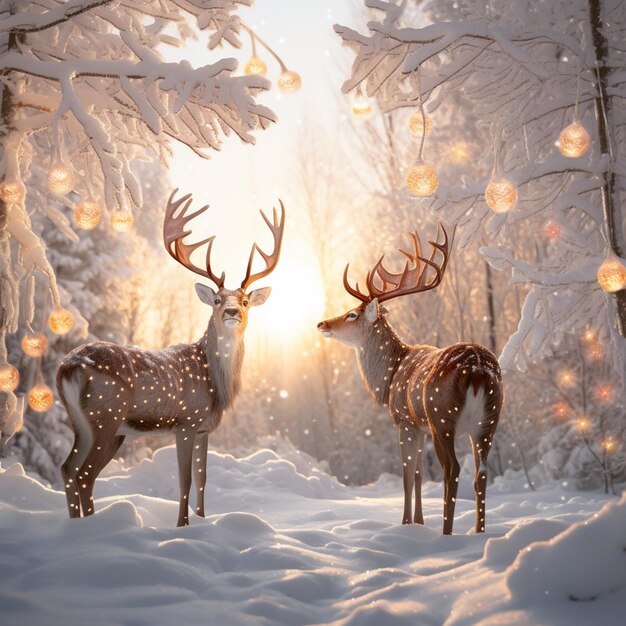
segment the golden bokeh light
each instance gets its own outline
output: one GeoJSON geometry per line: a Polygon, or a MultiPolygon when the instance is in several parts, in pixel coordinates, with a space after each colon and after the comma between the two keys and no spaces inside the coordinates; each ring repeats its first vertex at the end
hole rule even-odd
{"type": "Polygon", "coordinates": [[[129,231],[132,227],[134,220],[132,213],[128,211],[120,209],[117,209],[111,212],[111,225],[113,229],[117,232],[123,233],[129,231]]]}
{"type": "Polygon", "coordinates": [[[9,204],[21,201],[25,195],[25,187],[20,181],[12,180],[3,182],[0,186],[0,197],[5,203],[9,204]]]}
{"type": "Polygon", "coordinates": [[[17,387],[20,379],[19,372],[16,368],[9,364],[6,363],[0,366],[0,391],[7,393],[14,391],[17,387]]]}
{"type": "Polygon", "coordinates": [[[616,446],[616,442],[610,437],[606,438],[602,441],[602,448],[604,449],[605,453],[609,454],[613,452],[614,451],[616,446]]]}
{"type": "Polygon", "coordinates": [[[42,356],[46,353],[48,346],[48,341],[46,337],[43,333],[26,333],[22,339],[21,345],[24,353],[29,356],[37,358],[42,356]]]}
{"type": "Polygon", "coordinates": [[[28,395],[28,401],[30,408],[37,412],[43,412],[49,409],[53,403],[53,394],[51,389],[46,385],[42,383],[37,383],[30,391],[28,395]]]}
{"type": "Polygon", "coordinates": [[[64,195],[70,192],[74,188],[75,182],[75,175],[73,169],[68,165],[61,163],[57,163],[50,168],[47,181],[49,190],[55,194],[64,195]]]}
{"type": "Polygon", "coordinates": [[[72,313],[68,310],[61,307],[55,307],[48,318],[48,326],[53,333],[60,335],[68,333],[72,328],[74,320],[72,313]]]}
{"type": "Polygon", "coordinates": [[[453,144],[448,150],[448,158],[455,163],[461,163],[466,161],[470,158],[471,152],[470,145],[466,142],[460,141],[453,144]]]}
{"type": "Polygon", "coordinates": [[[583,432],[587,431],[589,429],[590,425],[589,420],[584,417],[580,417],[577,421],[577,425],[579,429],[583,432]]]}
{"type": "Polygon", "coordinates": [[[603,262],[598,269],[597,274],[597,280],[603,290],[609,293],[614,293],[626,288],[626,268],[621,260],[617,257],[612,255],[603,262]]]}
{"type": "Polygon", "coordinates": [[[416,136],[421,137],[424,132],[428,135],[430,133],[432,126],[432,121],[426,114],[422,115],[421,108],[418,107],[411,115],[408,119],[408,126],[411,133],[416,136]]]}
{"type": "Polygon", "coordinates": [[[518,196],[516,187],[507,179],[499,177],[494,177],[489,182],[485,191],[485,200],[490,209],[497,213],[503,213],[508,211],[514,207],[517,202],[518,196]]]}
{"type": "Polygon", "coordinates": [[[590,138],[589,134],[583,126],[577,121],[564,128],[559,135],[558,144],[560,153],[565,157],[576,158],[583,156],[588,151],[590,144],[590,138]]]}
{"type": "Polygon", "coordinates": [[[437,190],[439,182],[438,175],[434,168],[428,164],[418,160],[409,170],[406,177],[407,186],[410,193],[415,196],[422,197],[430,196],[437,190]]]}
{"type": "Polygon", "coordinates": [[[293,71],[285,70],[280,75],[277,82],[279,88],[281,92],[286,93],[297,92],[301,87],[302,82],[301,78],[299,74],[293,71]]]}
{"type": "Polygon", "coordinates": [[[82,200],[74,209],[74,220],[78,228],[85,230],[92,230],[100,223],[102,212],[100,206],[93,198],[89,197],[82,200]]]}
{"type": "Polygon", "coordinates": [[[595,397],[601,402],[606,403],[610,402],[613,398],[613,391],[614,393],[613,387],[609,384],[602,384],[596,388],[595,393],[595,397]]]}
{"type": "Polygon", "coordinates": [[[267,65],[261,57],[253,56],[249,58],[244,67],[244,73],[249,76],[265,76],[267,73],[267,65]]]}

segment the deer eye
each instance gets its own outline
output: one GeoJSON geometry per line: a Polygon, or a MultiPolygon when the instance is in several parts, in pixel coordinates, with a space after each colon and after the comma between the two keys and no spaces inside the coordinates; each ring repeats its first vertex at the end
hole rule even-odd
{"type": "Polygon", "coordinates": [[[216,298],[214,301],[215,306],[216,305],[219,305],[221,303],[221,299],[220,298],[216,298]]]}
{"type": "Polygon", "coordinates": [[[357,313],[353,312],[351,312],[347,315],[347,319],[353,320],[357,318],[358,317],[357,313]]]}
{"type": "Polygon", "coordinates": [[[249,301],[247,300],[243,300],[242,305],[245,307],[247,307],[249,303],[249,301]]]}

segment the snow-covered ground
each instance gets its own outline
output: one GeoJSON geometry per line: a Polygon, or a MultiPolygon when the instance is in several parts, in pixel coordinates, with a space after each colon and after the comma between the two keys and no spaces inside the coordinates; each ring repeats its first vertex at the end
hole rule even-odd
{"type": "Polygon", "coordinates": [[[67,520],[64,495],[25,475],[20,465],[4,461],[0,474],[0,621],[1,625],[177,625],[187,624],[236,625],[329,624],[359,626],[503,624],[623,625],[626,621],[626,499],[568,492],[561,488],[532,493],[511,481],[494,483],[488,496],[487,534],[479,537],[470,533],[474,517],[470,477],[462,476],[454,536],[441,536],[441,486],[432,482],[424,485],[426,526],[401,526],[401,479],[387,475],[369,487],[344,487],[315,466],[311,460],[284,443],[279,454],[265,448],[241,459],[211,451],[208,458],[207,519],[192,518],[191,527],[175,529],[178,503],[174,448],[163,449],[151,460],[127,470],[113,463],[96,485],[97,514],[89,519],[67,520]]]}

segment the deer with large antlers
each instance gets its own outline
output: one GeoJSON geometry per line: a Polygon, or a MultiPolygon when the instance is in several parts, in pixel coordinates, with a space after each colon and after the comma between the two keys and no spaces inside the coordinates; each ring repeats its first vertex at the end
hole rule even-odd
{"type": "Polygon", "coordinates": [[[212,281],[217,289],[198,283],[195,290],[201,301],[212,307],[213,312],[203,337],[197,342],[151,351],[102,342],[86,344],[70,352],[60,364],[57,375],[57,388],[68,413],[75,436],[74,445],[62,469],[70,518],[92,515],[94,511],[93,490],[96,478],[117,451],[127,435],[173,433],[175,437],[179,474],[180,498],[177,526],[188,525],[188,500],[193,470],[196,488],[196,514],[203,517],[208,436],[219,424],[223,412],[231,406],[239,390],[244,349],[243,339],[250,307],[263,304],[270,294],[270,287],[248,291],[250,284],[272,273],[278,261],[283,237],[285,213],[282,201],[280,219],[275,208],[272,222],[260,211],[273,236],[274,250],[268,255],[255,243],[250,253],[245,276],[239,288],[232,290],[225,288],[225,274],[217,275],[211,268],[211,254],[214,236],[193,244],[182,241],[192,232],[186,224],[206,210],[207,206],[187,215],[192,200],[190,194],[174,201],[175,190],[168,201],[163,228],[164,244],[169,254],[187,269],[212,281]],[[205,268],[195,265],[190,258],[195,249],[207,244],[205,268]],[[265,268],[257,273],[251,271],[256,250],[265,261],[265,268]]]}
{"type": "Polygon", "coordinates": [[[367,295],[349,285],[347,265],[343,279],[345,289],[362,303],[342,315],[319,323],[318,328],[322,334],[355,348],[360,371],[368,389],[379,404],[387,405],[391,416],[398,428],[403,471],[404,501],[402,524],[424,523],[421,498],[422,456],[425,434],[432,434],[435,450],[444,472],[443,534],[452,534],[454,515],[460,468],[455,451],[455,439],[462,434],[469,434],[475,463],[476,532],[484,532],[487,477],[487,459],[503,404],[503,394],[500,368],[495,355],[483,346],[472,343],[456,343],[444,348],[422,345],[408,345],[399,338],[386,319],[387,310],[382,303],[396,297],[428,291],[438,286],[443,278],[449,256],[449,239],[445,229],[440,223],[443,239],[442,243],[429,241],[432,251],[429,258],[422,257],[418,233],[411,233],[414,252],[399,251],[407,258],[403,272],[394,274],[383,267],[384,254],[366,276],[367,295]],[[414,514],[412,510],[412,492],[414,488],[416,500],[414,514]]]}

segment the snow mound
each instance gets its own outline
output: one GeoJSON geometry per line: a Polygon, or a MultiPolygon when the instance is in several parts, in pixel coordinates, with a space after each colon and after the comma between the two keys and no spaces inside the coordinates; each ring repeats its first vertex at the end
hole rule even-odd
{"type": "Polygon", "coordinates": [[[533,544],[523,549],[507,572],[506,583],[513,598],[525,603],[545,601],[546,597],[583,602],[595,601],[612,594],[626,596],[626,493],[619,502],[607,504],[589,519],[573,525],[551,539],[533,544]]]}

